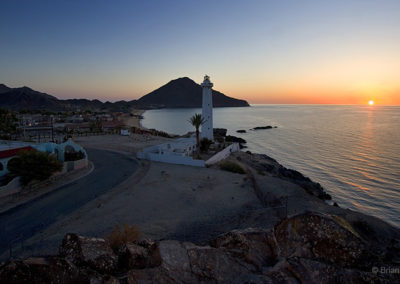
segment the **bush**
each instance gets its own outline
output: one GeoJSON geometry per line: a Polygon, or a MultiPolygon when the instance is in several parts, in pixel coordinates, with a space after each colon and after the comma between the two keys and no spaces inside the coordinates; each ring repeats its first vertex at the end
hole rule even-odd
{"type": "Polygon", "coordinates": [[[233,162],[229,161],[225,161],[219,164],[220,168],[220,169],[231,172],[235,173],[244,174],[247,172],[239,165],[233,162]]]}
{"type": "Polygon", "coordinates": [[[219,136],[215,136],[217,137],[213,137],[215,138],[213,139],[219,143],[223,143],[224,141],[224,137],[219,136]]]}
{"type": "Polygon", "coordinates": [[[51,156],[47,153],[34,150],[30,151],[22,151],[18,153],[17,157],[8,163],[8,169],[10,173],[21,177],[21,182],[25,185],[34,179],[39,180],[44,180],[50,177],[54,173],[62,169],[62,163],[55,158],[51,156]]]}
{"type": "Polygon", "coordinates": [[[116,225],[111,232],[111,233],[108,234],[106,238],[109,242],[111,247],[115,250],[122,245],[129,242],[134,242],[138,240],[141,235],[140,231],[134,226],[125,224],[126,225],[120,226],[121,225],[116,225]]]}
{"type": "Polygon", "coordinates": [[[210,147],[213,142],[207,138],[203,138],[202,140],[201,138],[200,144],[200,148],[201,152],[208,152],[208,151],[210,147]]]}

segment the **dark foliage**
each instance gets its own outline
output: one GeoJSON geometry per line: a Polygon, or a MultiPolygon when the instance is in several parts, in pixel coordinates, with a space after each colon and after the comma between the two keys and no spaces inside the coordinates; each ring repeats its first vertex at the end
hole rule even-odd
{"type": "Polygon", "coordinates": [[[201,139],[200,144],[200,148],[201,152],[208,152],[209,149],[211,145],[214,142],[206,138],[202,138],[204,139],[201,139]]]}
{"type": "Polygon", "coordinates": [[[4,109],[0,108],[0,135],[1,133],[3,138],[7,138],[9,134],[15,133],[16,131],[17,123],[17,119],[15,113],[9,110],[4,109]]]}
{"type": "Polygon", "coordinates": [[[8,164],[8,169],[10,173],[21,177],[21,182],[25,185],[32,180],[44,180],[50,177],[54,173],[62,169],[62,163],[55,158],[47,153],[42,152],[38,151],[21,151],[15,159],[11,160],[8,164]]]}

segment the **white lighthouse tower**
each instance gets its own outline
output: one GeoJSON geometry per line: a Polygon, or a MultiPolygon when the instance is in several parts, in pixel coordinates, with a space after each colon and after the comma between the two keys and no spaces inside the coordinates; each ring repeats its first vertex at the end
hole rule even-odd
{"type": "Polygon", "coordinates": [[[206,138],[212,141],[213,141],[213,115],[212,108],[213,110],[212,99],[212,91],[213,83],[211,83],[209,76],[205,75],[203,83],[201,85],[203,89],[202,90],[202,116],[205,122],[203,123],[201,131],[201,138],[206,138]]]}

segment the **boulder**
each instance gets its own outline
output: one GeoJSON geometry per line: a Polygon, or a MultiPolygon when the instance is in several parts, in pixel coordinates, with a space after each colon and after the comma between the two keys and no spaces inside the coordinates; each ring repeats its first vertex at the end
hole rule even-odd
{"type": "Polygon", "coordinates": [[[253,273],[255,267],[237,258],[224,248],[217,248],[209,246],[199,246],[189,243],[181,243],[177,241],[161,241],[159,245],[162,263],[159,267],[144,269],[136,269],[128,271],[128,283],[224,283],[265,283],[268,278],[260,273],[253,273]]]}
{"type": "Polygon", "coordinates": [[[332,216],[315,213],[307,213],[292,217],[281,222],[275,227],[275,235],[280,251],[280,256],[285,258],[296,257],[301,257],[332,264],[345,268],[358,268],[370,270],[373,265],[383,261],[368,250],[368,246],[360,237],[347,221],[337,216],[332,216]]]}
{"type": "Polygon", "coordinates": [[[246,130],[238,130],[235,132],[240,133],[246,133],[246,130]]]}
{"type": "Polygon", "coordinates": [[[79,236],[75,234],[67,234],[64,238],[60,247],[59,252],[60,256],[73,263],[79,266],[87,266],[102,273],[109,273],[115,271],[117,267],[118,261],[117,257],[106,241],[104,239],[79,236]]]}
{"type": "MultiPolygon", "coordinates": [[[[339,266],[316,261],[311,259],[294,257],[287,260],[285,267],[293,275],[303,283],[333,283],[331,282],[340,283],[386,283],[385,279],[378,275],[372,272],[372,268],[367,271],[363,271],[343,268],[339,266]]],[[[386,278],[395,278],[390,276],[386,278]]]]}
{"type": "Polygon", "coordinates": [[[207,246],[202,247],[194,247],[187,250],[193,276],[200,283],[257,283],[257,282],[261,283],[260,279],[263,276],[258,273],[253,273],[254,267],[245,263],[231,255],[227,251],[207,246]]]}
{"type": "Polygon", "coordinates": [[[230,255],[238,258],[247,263],[253,265],[256,271],[261,271],[264,266],[273,266],[277,261],[278,253],[278,249],[273,230],[257,229],[249,228],[244,230],[235,230],[219,236],[210,242],[211,246],[218,248],[225,248],[230,255]]]}
{"type": "Polygon", "coordinates": [[[155,267],[161,265],[161,261],[158,243],[153,242],[149,240],[145,240],[135,243],[129,243],[122,245],[118,251],[118,259],[119,267],[126,269],[144,268],[155,267]]]}
{"type": "Polygon", "coordinates": [[[160,266],[154,268],[140,269],[136,269],[128,271],[128,283],[198,283],[195,277],[192,273],[186,245],[180,242],[171,240],[167,240],[158,242],[159,255],[161,261],[160,266]]]}
{"type": "Polygon", "coordinates": [[[0,283],[72,283],[80,281],[84,282],[89,279],[87,276],[81,273],[78,268],[65,259],[57,257],[36,257],[32,258],[29,258],[25,260],[14,260],[4,263],[0,268],[0,283]]]}

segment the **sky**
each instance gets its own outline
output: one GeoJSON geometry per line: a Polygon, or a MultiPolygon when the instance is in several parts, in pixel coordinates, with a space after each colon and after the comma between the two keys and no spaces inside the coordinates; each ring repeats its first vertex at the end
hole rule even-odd
{"type": "Polygon", "coordinates": [[[381,105],[400,105],[400,1],[396,0],[275,0],[218,0],[141,1],[59,0],[1,0],[0,5],[0,82],[12,87],[27,86],[39,91],[46,92],[60,98],[84,98],[114,101],[122,99],[129,100],[136,99],[176,78],[189,77],[200,84],[205,74],[210,76],[215,89],[231,96],[245,99],[252,103],[329,104],[366,104],[370,99],[381,105]]]}

